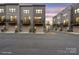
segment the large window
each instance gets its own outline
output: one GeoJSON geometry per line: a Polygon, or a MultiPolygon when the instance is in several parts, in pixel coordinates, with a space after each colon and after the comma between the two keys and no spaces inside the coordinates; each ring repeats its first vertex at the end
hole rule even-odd
{"type": "Polygon", "coordinates": [[[15,8],[9,8],[9,12],[13,13],[17,11],[16,10],[15,8]]]}
{"type": "Polygon", "coordinates": [[[34,17],[35,21],[34,19],[34,23],[38,25],[39,24],[43,24],[41,23],[42,17],[36,17],[38,16],[34,17]]]}
{"type": "Polygon", "coordinates": [[[68,25],[69,21],[68,19],[65,19],[63,22],[64,25],[68,25]]]}
{"type": "Polygon", "coordinates": [[[10,21],[12,22],[16,22],[16,16],[10,16],[10,21]]]}
{"type": "Polygon", "coordinates": [[[58,16],[57,19],[60,19],[60,16],[58,16]]]}
{"type": "Polygon", "coordinates": [[[74,12],[76,13],[74,14],[79,13],[79,8],[78,8],[77,9],[76,8],[74,12]]]}
{"type": "Polygon", "coordinates": [[[4,9],[0,9],[0,13],[4,13],[4,9]]]}
{"type": "Polygon", "coordinates": [[[26,24],[30,24],[30,16],[25,16],[23,20],[23,24],[26,25],[26,24]]]}
{"type": "Polygon", "coordinates": [[[77,10],[74,11],[76,15],[77,11],[77,10]]]}
{"type": "Polygon", "coordinates": [[[66,17],[65,18],[69,15],[66,13],[62,15],[64,16],[62,17],[66,17]]]}
{"type": "Polygon", "coordinates": [[[36,13],[38,14],[42,14],[42,9],[36,9],[36,13]]]}
{"type": "Polygon", "coordinates": [[[42,18],[40,17],[34,17],[34,19],[38,19],[37,20],[42,18]]]}
{"type": "Polygon", "coordinates": [[[29,14],[30,11],[28,10],[23,10],[23,13],[28,14],[29,14]]]}
{"type": "Polygon", "coordinates": [[[3,23],[5,19],[5,16],[0,16],[0,23],[3,23]]]}
{"type": "Polygon", "coordinates": [[[76,17],[76,23],[79,23],[79,17],[76,17]]]}

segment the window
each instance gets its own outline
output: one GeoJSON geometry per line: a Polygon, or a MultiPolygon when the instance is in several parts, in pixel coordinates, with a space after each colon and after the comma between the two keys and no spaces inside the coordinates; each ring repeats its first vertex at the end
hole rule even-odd
{"type": "Polygon", "coordinates": [[[0,9],[0,13],[4,13],[4,9],[0,9]]]}
{"type": "Polygon", "coordinates": [[[64,22],[62,23],[67,25],[69,21],[70,20],[66,19],[63,21],[64,22]]]}
{"type": "Polygon", "coordinates": [[[77,13],[79,13],[79,7],[77,10],[77,13]]]}
{"type": "Polygon", "coordinates": [[[29,19],[30,21],[30,16],[25,16],[24,19],[29,19]]]}
{"type": "Polygon", "coordinates": [[[2,20],[6,19],[5,18],[5,16],[2,16],[2,20]]]}
{"type": "Polygon", "coordinates": [[[23,13],[29,14],[30,11],[28,10],[23,10],[23,13]]]}
{"type": "Polygon", "coordinates": [[[68,14],[66,13],[62,15],[65,17],[67,17],[68,14]]]}
{"type": "Polygon", "coordinates": [[[75,9],[75,14],[78,13],[79,13],[79,8],[75,9]]]}
{"type": "Polygon", "coordinates": [[[34,19],[41,19],[41,17],[34,17],[34,19]]]}
{"type": "Polygon", "coordinates": [[[53,22],[55,22],[55,19],[53,19],[53,22]]]}
{"type": "Polygon", "coordinates": [[[75,10],[75,15],[77,12],[77,10],[75,10]]]}
{"type": "Polygon", "coordinates": [[[15,22],[16,20],[16,16],[10,16],[10,21],[11,21],[15,22]]]}
{"type": "Polygon", "coordinates": [[[26,24],[30,24],[30,16],[25,16],[23,20],[23,24],[25,25],[26,24]]]}
{"type": "Polygon", "coordinates": [[[13,12],[11,13],[16,12],[16,9],[14,8],[9,8],[9,12],[13,12]]]}
{"type": "Polygon", "coordinates": [[[76,17],[76,23],[79,23],[79,17],[76,17]]]}
{"type": "Polygon", "coordinates": [[[33,18],[36,20],[34,20],[35,24],[42,24],[41,21],[41,19],[42,17],[37,16],[33,18]]]}
{"type": "Polygon", "coordinates": [[[0,22],[3,22],[5,18],[5,16],[0,16],[0,22]]]}
{"type": "Polygon", "coordinates": [[[58,16],[57,19],[60,19],[60,16],[58,16]]]}
{"type": "Polygon", "coordinates": [[[42,14],[42,9],[36,9],[36,13],[41,14],[42,14]]]}

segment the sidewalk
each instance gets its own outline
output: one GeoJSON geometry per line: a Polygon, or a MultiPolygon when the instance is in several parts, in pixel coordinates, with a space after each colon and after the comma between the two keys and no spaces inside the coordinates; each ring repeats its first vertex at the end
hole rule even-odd
{"type": "Polygon", "coordinates": [[[64,32],[64,33],[76,35],[79,35],[79,33],[75,32],[64,32]]]}
{"type": "Polygon", "coordinates": [[[33,34],[45,34],[45,32],[37,32],[33,33],[29,32],[18,32],[21,33],[33,34]]]}
{"type": "MultiPolygon", "coordinates": [[[[47,34],[44,32],[37,32],[33,33],[29,32],[16,32],[21,34],[25,33],[23,34],[47,34]]],[[[8,32],[0,32],[1,33],[14,33],[15,35],[15,32],[10,32],[12,31],[8,32]]]]}

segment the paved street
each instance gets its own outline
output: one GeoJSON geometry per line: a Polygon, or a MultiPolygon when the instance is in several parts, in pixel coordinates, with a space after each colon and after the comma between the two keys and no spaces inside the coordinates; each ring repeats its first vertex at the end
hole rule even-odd
{"type": "Polygon", "coordinates": [[[58,54],[62,55],[63,54],[68,54],[66,55],[71,54],[75,54],[73,55],[78,54],[79,54],[79,35],[75,35],[64,33],[58,32],[54,33],[56,32],[50,32],[52,33],[42,34],[33,34],[19,33],[13,34],[15,33],[0,33],[0,54],[11,54],[12,55],[17,54],[21,54],[30,55],[28,54],[35,55],[41,55],[46,54],[44,55],[53,54],[58,54]]]}

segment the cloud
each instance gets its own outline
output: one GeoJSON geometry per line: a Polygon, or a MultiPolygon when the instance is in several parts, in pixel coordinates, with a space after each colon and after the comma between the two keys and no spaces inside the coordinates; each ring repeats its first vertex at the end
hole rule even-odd
{"type": "Polygon", "coordinates": [[[52,7],[54,8],[50,7],[52,8],[46,8],[46,12],[48,13],[49,12],[54,12],[52,13],[59,11],[60,11],[66,7],[52,7]]]}
{"type": "Polygon", "coordinates": [[[53,19],[51,18],[60,12],[68,6],[59,6],[51,7],[53,6],[49,7],[46,7],[46,21],[50,21],[50,23],[53,19]]]}
{"type": "Polygon", "coordinates": [[[52,8],[46,8],[46,14],[50,14],[48,13],[52,14],[50,13],[55,13],[55,14],[60,12],[66,7],[52,7],[54,8],[50,7],[52,8]]]}

